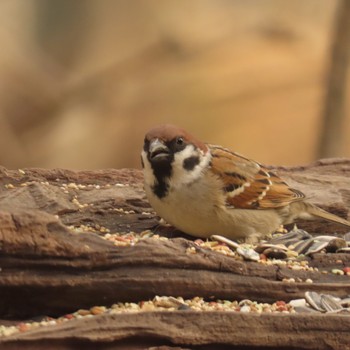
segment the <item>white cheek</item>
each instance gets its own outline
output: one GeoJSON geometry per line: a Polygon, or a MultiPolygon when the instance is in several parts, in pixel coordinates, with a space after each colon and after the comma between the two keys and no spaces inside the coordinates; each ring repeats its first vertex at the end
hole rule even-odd
{"type": "MultiPolygon", "coordinates": [[[[169,181],[170,189],[177,189],[184,185],[189,184],[199,179],[204,171],[209,165],[211,158],[210,151],[205,154],[200,150],[196,150],[191,144],[183,150],[175,154],[174,159],[172,163],[172,173],[170,179],[166,179],[164,180],[169,181]],[[200,162],[191,170],[186,170],[183,166],[184,160],[192,156],[199,156],[200,162]]],[[[151,187],[155,185],[156,181],[153,170],[149,161],[147,157],[147,153],[142,150],[141,155],[144,166],[143,170],[144,176],[144,180],[146,185],[151,187]]]]}
{"type": "Polygon", "coordinates": [[[144,165],[143,171],[144,175],[144,180],[147,185],[152,186],[154,185],[155,179],[151,165],[147,157],[147,153],[143,150],[141,153],[142,160],[144,165]]]}
{"type": "Polygon", "coordinates": [[[197,180],[201,176],[204,169],[207,168],[210,162],[211,156],[209,152],[205,154],[200,150],[195,150],[193,146],[189,145],[183,150],[175,154],[173,165],[173,169],[171,181],[171,185],[175,188],[177,188],[183,185],[192,183],[197,180]],[[184,160],[192,156],[200,156],[200,162],[191,170],[186,170],[183,166],[184,160]]]}

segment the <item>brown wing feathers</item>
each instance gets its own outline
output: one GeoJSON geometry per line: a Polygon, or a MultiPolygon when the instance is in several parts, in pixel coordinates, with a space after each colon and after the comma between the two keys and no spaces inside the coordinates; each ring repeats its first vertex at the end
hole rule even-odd
{"type": "Polygon", "coordinates": [[[212,169],[215,174],[221,178],[224,183],[223,191],[226,193],[228,206],[245,209],[263,209],[283,207],[293,202],[305,198],[304,194],[297,190],[291,188],[275,174],[269,171],[258,163],[243,157],[219,146],[209,146],[212,154],[212,169]]]}

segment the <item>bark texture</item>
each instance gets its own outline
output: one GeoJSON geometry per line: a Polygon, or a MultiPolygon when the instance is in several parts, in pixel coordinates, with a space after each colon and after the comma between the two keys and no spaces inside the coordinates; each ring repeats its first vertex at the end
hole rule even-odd
{"type": "MultiPolygon", "coordinates": [[[[49,170],[40,169],[8,170],[0,167],[0,318],[22,320],[42,315],[56,316],[97,305],[108,305],[121,301],[139,301],[159,295],[181,296],[185,298],[200,296],[210,299],[249,299],[265,302],[301,298],[307,290],[333,294],[342,297],[350,294],[350,277],[321,273],[336,268],[341,269],[350,265],[350,254],[315,254],[309,261],[310,265],[318,267],[319,271],[296,271],[284,267],[266,266],[258,263],[237,261],[219,253],[196,247],[196,254],[189,254],[187,248],[194,246],[191,238],[172,228],[158,226],[158,220],[147,202],[142,187],[142,173],[137,170],[72,171],[59,169],[49,170]],[[151,228],[171,239],[164,241],[151,238],[143,240],[131,247],[117,247],[94,233],[72,233],[68,226],[101,225],[114,232],[141,231],[151,228]],[[282,280],[286,278],[312,279],[314,283],[287,283],[282,280]],[[83,185],[79,190],[75,185],[83,185]]],[[[67,349],[78,345],[85,348],[118,349],[205,349],[250,348],[347,349],[350,343],[350,317],[345,315],[301,314],[254,314],[210,312],[177,311],[172,313],[160,312],[115,315],[105,314],[89,319],[79,319],[55,326],[42,328],[0,339],[1,348],[15,349],[19,346],[28,349],[45,349],[49,343],[51,349],[67,349]]],[[[350,199],[350,159],[331,159],[318,162],[309,166],[289,168],[273,168],[291,185],[306,193],[312,202],[342,217],[349,217],[350,199]]],[[[300,224],[307,230],[319,234],[345,233],[344,228],[330,223],[315,221],[300,224]]]]}

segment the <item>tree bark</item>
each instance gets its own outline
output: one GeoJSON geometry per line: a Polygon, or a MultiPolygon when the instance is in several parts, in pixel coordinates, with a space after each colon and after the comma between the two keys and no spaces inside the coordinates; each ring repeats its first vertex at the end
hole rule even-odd
{"type": "Polygon", "coordinates": [[[349,96],[349,90],[347,84],[348,71],[350,58],[350,2],[347,0],[341,0],[334,21],[334,37],[332,43],[329,73],[328,71],[327,89],[323,114],[323,125],[320,140],[318,156],[322,158],[341,156],[343,143],[345,135],[344,130],[344,125],[346,114],[346,108],[347,96],[349,96]]]}
{"type": "MultiPolygon", "coordinates": [[[[286,301],[303,297],[307,290],[344,297],[350,294],[349,276],[329,273],[333,268],[342,269],[350,264],[350,254],[316,254],[308,260],[310,266],[317,267],[318,271],[292,270],[286,267],[237,260],[214,251],[203,249],[195,245],[190,237],[172,228],[158,225],[158,219],[146,200],[142,186],[142,173],[137,170],[82,171],[31,169],[17,171],[0,168],[0,318],[22,320],[42,315],[58,316],[96,305],[110,305],[117,302],[148,300],[156,295],[170,295],[188,298],[199,296],[209,299],[248,299],[264,302],[286,301]],[[73,233],[68,226],[78,226],[83,224],[98,227],[104,226],[114,232],[154,230],[170,239],[164,240],[150,238],[142,240],[133,246],[118,247],[100,237],[105,233],[73,233]],[[301,280],[312,279],[313,283],[298,282],[289,283],[282,280],[292,277],[301,280]],[[195,254],[188,254],[189,247],[195,247],[195,254]]],[[[148,347],[210,349],[233,347],[297,348],[346,349],[350,341],[349,329],[350,319],[347,315],[303,314],[251,314],[220,312],[175,311],[131,314],[105,314],[20,333],[0,339],[0,347],[6,349],[21,347],[29,349],[41,349],[49,346],[53,349],[65,349],[74,346],[109,349],[143,349],[148,347]]],[[[317,162],[307,167],[274,168],[288,183],[309,195],[311,201],[345,218],[349,216],[350,196],[350,160],[331,159],[317,162]]],[[[310,232],[323,233],[344,233],[338,225],[315,221],[301,224],[310,232]]]]}

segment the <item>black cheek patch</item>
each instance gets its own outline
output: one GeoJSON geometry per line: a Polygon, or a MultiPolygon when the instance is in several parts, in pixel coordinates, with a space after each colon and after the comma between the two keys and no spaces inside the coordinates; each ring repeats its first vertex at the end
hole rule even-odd
{"type": "Polygon", "coordinates": [[[189,171],[193,170],[195,166],[199,164],[200,161],[198,156],[191,156],[191,157],[184,159],[183,164],[183,168],[188,171],[189,171]]]}

